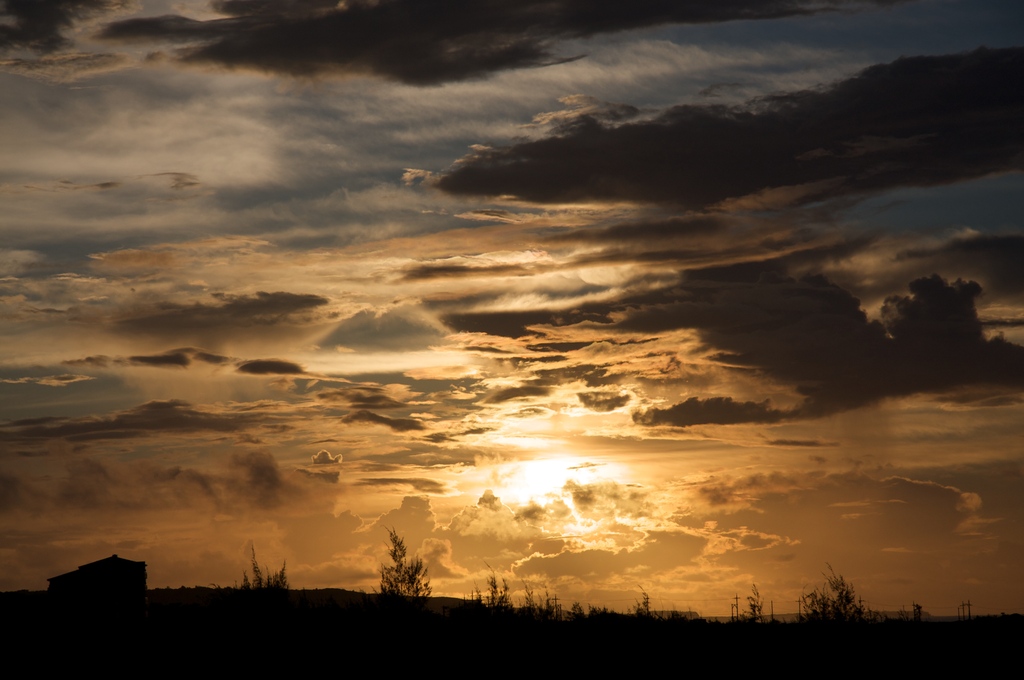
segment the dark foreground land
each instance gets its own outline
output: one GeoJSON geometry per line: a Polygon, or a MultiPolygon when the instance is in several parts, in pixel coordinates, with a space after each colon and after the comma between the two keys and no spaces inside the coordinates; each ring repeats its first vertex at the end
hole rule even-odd
{"type": "Polygon", "coordinates": [[[188,589],[176,597],[152,590],[146,617],[128,621],[81,612],[54,612],[47,606],[45,593],[0,593],[4,648],[9,664],[22,659],[39,671],[99,669],[115,677],[203,671],[251,672],[260,674],[331,670],[331,674],[369,674],[382,677],[448,674],[505,676],[523,674],[543,676],[620,673],[635,675],[743,675],[779,671],[799,677],[842,677],[889,671],[918,676],[960,669],[978,674],[1003,673],[1017,666],[1017,649],[1024,633],[1024,617],[1013,615],[944,623],[897,621],[854,624],[760,623],[726,623],[597,612],[571,619],[529,616],[515,610],[497,611],[455,599],[439,605],[440,614],[401,602],[383,603],[357,593],[333,597],[297,592],[254,595],[231,590],[188,589]]]}

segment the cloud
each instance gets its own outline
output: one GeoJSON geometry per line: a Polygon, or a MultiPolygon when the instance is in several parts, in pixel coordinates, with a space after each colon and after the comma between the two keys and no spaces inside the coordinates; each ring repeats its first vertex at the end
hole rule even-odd
{"type": "Polygon", "coordinates": [[[612,481],[604,481],[587,484],[582,484],[570,479],[563,487],[563,491],[571,496],[574,505],[583,515],[592,517],[599,516],[635,518],[650,515],[652,510],[647,499],[648,493],[637,486],[620,484],[612,481]]]}
{"type": "Polygon", "coordinates": [[[358,482],[358,486],[366,486],[378,488],[399,489],[408,487],[421,494],[445,494],[448,490],[445,484],[436,480],[424,478],[366,478],[358,482]]]}
{"type": "Polygon", "coordinates": [[[481,403],[501,403],[517,399],[548,396],[551,392],[551,387],[532,385],[520,385],[522,386],[510,387],[501,389],[488,393],[485,397],[481,399],[481,403]]]}
{"type": "Polygon", "coordinates": [[[328,75],[370,75],[416,85],[428,85],[482,77],[501,70],[539,66],[569,60],[578,56],[557,54],[555,46],[560,41],[659,25],[779,18],[820,12],[894,5],[901,0],[738,0],[727,3],[667,3],[656,0],[627,3],[593,3],[586,0],[524,0],[515,3],[460,0],[445,2],[425,0],[353,0],[340,4],[330,0],[297,0],[285,3],[268,3],[261,0],[221,0],[212,7],[226,17],[201,21],[175,15],[129,19],[107,25],[99,36],[107,41],[149,44],[158,41],[185,44],[175,53],[179,62],[241,68],[300,77],[328,75]]]}
{"type": "Polygon", "coordinates": [[[908,249],[898,254],[897,261],[903,262],[924,260],[934,269],[950,271],[962,270],[969,267],[972,276],[983,277],[989,290],[1011,293],[1024,292],[1024,269],[1019,265],[1024,259],[1024,236],[1017,234],[975,234],[954,239],[940,246],[908,249]]]}
{"type": "Polygon", "coordinates": [[[222,433],[237,432],[250,427],[268,424],[272,414],[222,411],[198,408],[183,400],[148,401],[139,406],[104,417],[88,416],[75,418],[61,417],[46,417],[11,421],[0,425],[0,441],[19,442],[24,443],[57,439],[79,442],[98,440],[129,439],[178,433],[218,432],[222,433]]]}
{"type": "Polygon", "coordinates": [[[0,383],[13,384],[35,384],[53,387],[63,387],[74,383],[92,380],[95,379],[91,376],[75,374],[60,374],[37,377],[28,377],[0,379],[0,383]]]}
{"type": "MultiPolygon", "coordinates": [[[[838,442],[807,439],[774,439],[766,442],[771,446],[791,448],[794,447],[835,447],[839,446],[838,442]]],[[[824,459],[817,457],[813,458],[821,463],[824,459]]]]}
{"type": "Polygon", "coordinates": [[[315,469],[313,470],[301,468],[296,468],[295,472],[314,480],[330,484],[336,484],[340,479],[340,472],[336,470],[331,470],[315,469]]]}
{"type": "Polygon", "coordinates": [[[61,364],[76,366],[86,366],[96,368],[106,368],[112,365],[130,365],[173,368],[187,368],[195,361],[216,365],[223,364],[230,361],[229,357],[211,353],[199,348],[191,347],[186,347],[151,355],[134,355],[126,357],[112,357],[104,355],[87,356],[80,359],[64,360],[61,364]]]}
{"type": "Polygon", "coordinates": [[[131,62],[127,56],[119,54],[72,53],[68,54],[47,55],[36,59],[15,58],[7,59],[0,59],[0,70],[53,83],[70,83],[84,78],[125,68],[131,62]]]}
{"type": "Polygon", "coordinates": [[[406,404],[387,395],[383,388],[377,387],[360,386],[356,387],[320,389],[315,395],[318,400],[334,403],[341,403],[357,409],[389,409],[406,407],[406,404]]]}
{"type": "Polygon", "coordinates": [[[582,404],[591,410],[599,412],[609,412],[627,405],[631,399],[630,395],[618,393],[586,392],[576,394],[582,404]]]}
{"type": "Polygon", "coordinates": [[[174,465],[166,466],[150,460],[119,461],[87,457],[67,459],[62,471],[55,471],[53,484],[28,482],[15,476],[0,475],[0,488],[6,492],[0,505],[1,512],[23,510],[53,512],[114,510],[122,512],[171,509],[177,512],[186,507],[202,513],[219,510],[231,512],[246,508],[271,509],[302,493],[302,487],[282,477],[275,458],[268,453],[251,452],[231,455],[223,462],[204,470],[174,465]]]}
{"type": "Polygon", "coordinates": [[[69,365],[74,365],[87,366],[99,368],[103,368],[109,366],[112,361],[117,361],[106,355],[92,355],[80,359],[66,360],[61,362],[62,364],[69,365]]]}
{"type": "Polygon", "coordinates": [[[230,460],[230,468],[236,474],[235,485],[236,491],[246,497],[253,505],[267,509],[277,507],[281,502],[287,488],[274,457],[268,453],[258,452],[233,454],[230,460]]]}
{"type": "Polygon", "coordinates": [[[237,372],[244,373],[255,375],[305,375],[305,369],[301,366],[295,363],[287,361],[275,359],[267,360],[253,360],[244,362],[238,365],[237,372]]]}
{"type": "Polygon", "coordinates": [[[322,449],[315,454],[311,456],[311,462],[315,465],[325,465],[340,464],[342,461],[342,454],[333,455],[325,449],[322,449]]]}
{"type": "Polygon", "coordinates": [[[443,337],[442,329],[438,328],[436,322],[422,317],[416,311],[406,308],[398,308],[379,313],[370,310],[362,311],[343,321],[329,334],[317,343],[322,346],[329,347],[339,346],[349,349],[374,352],[414,350],[423,349],[440,342],[443,337]]]}
{"type": "Polygon", "coordinates": [[[447,528],[453,535],[453,541],[459,542],[455,537],[468,538],[491,543],[495,551],[506,552],[510,550],[524,549],[531,538],[538,538],[542,535],[537,528],[531,526],[522,518],[516,516],[512,509],[502,503],[499,497],[495,496],[492,490],[487,489],[481,496],[475,506],[467,507],[453,517],[447,528]]]}
{"type": "Polygon", "coordinates": [[[425,429],[423,425],[420,421],[414,419],[392,418],[376,414],[366,410],[359,410],[343,417],[342,422],[349,424],[363,424],[361,423],[382,425],[391,429],[396,432],[403,432],[421,430],[425,429]]]}
{"type": "Polygon", "coordinates": [[[138,355],[128,357],[128,361],[134,364],[163,367],[177,367],[184,368],[189,366],[191,362],[190,356],[184,352],[174,352],[158,355],[138,355]]]}
{"type": "Polygon", "coordinates": [[[64,32],[80,21],[94,15],[122,9],[130,3],[125,0],[50,0],[40,1],[8,0],[0,6],[0,51],[16,48],[24,48],[42,52],[50,52],[69,44],[64,32]]]}
{"type": "Polygon", "coordinates": [[[997,173],[1022,170],[1024,145],[1016,131],[1024,106],[1024,93],[1004,86],[1024,75],[1024,48],[981,49],[965,54],[909,57],[871,67],[823,89],[798,91],[754,99],[742,107],[681,104],[649,120],[620,124],[607,123],[590,116],[577,117],[546,138],[498,148],[480,148],[457,163],[435,183],[445,192],[461,195],[508,196],[537,203],[648,202],[700,209],[712,206],[741,209],[781,208],[839,196],[861,195],[893,187],[938,185],[997,173]]]}
{"type": "Polygon", "coordinates": [[[237,295],[218,293],[212,295],[218,303],[211,304],[198,302],[188,305],[169,302],[126,310],[115,321],[116,325],[123,330],[141,333],[161,335],[175,335],[191,332],[207,333],[240,328],[267,327],[311,323],[319,319],[315,310],[328,304],[329,300],[318,295],[260,291],[253,295],[237,295]]]}
{"type": "Polygon", "coordinates": [[[729,397],[716,397],[705,399],[693,397],[666,409],[651,408],[634,414],[634,420],[638,423],[651,426],[668,425],[679,427],[686,427],[703,424],[774,423],[785,418],[788,414],[770,407],[769,402],[738,402],[729,397]]]}
{"type": "Polygon", "coordinates": [[[450,578],[467,575],[467,571],[454,561],[451,541],[447,539],[426,538],[417,552],[417,556],[423,559],[427,566],[430,576],[437,578],[450,578]]]}
{"type": "MultiPolygon", "coordinates": [[[[796,279],[764,275],[755,283],[725,282],[707,287],[695,282],[705,299],[654,305],[628,311],[621,322],[624,327],[694,327],[723,362],[759,370],[792,386],[806,399],[793,416],[811,417],[862,406],[888,397],[961,388],[972,385],[995,385],[1024,389],[1024,348],[997,337],[986,339],[973,302],[981,292],[979,284],[957,280],[951,284],[935,274],[910,283],[911,296],[889,296],[882,310],[883,321],[869,321],[853,295],[819,276],[796,279]]],[[[779,419],[782,415],[750,404],[742,407],[760,423],[779,419]]],[[[737,414],[742,409],[736,405],[716,404],[737,414]]],[[[694,411],[700,402],[692,402],[684,411],[694,411]]]]}
{"type": "MultiPolygon", "coordinates": [[[[1014,391],[1024,390],[1024,348],[998,336],[987,338],[975,304],[982,291],[980,284],[961,280],[949,282],[937,275],[914,279],[907,294],[886,297],[879,320],[870,320],[853,294],[818,274],[794,278],[786,275],[786,258],[702,269],[692,269],[669,285],[580,306],[570,312],[527,311],[446,316],[446,320],[460,329],[512,335],[541,334],[561,338],[631,336],[639,332],[649,338],[692,330],[701,344],[692,347],[710,364],[747,371],[750,376],[791,390],[795,406],[776,407],[764,400],[742,400],[727,396],[686,395],[686,399],[668,407],[650,407],[633,415],[638,425],[686,427],[703,424],[778,423],[785,420],[814,418],[872,404],[886,398],[940,392],[955,400],[958,391],[985,386],[1014,391]]],[[[543,384],[504,388],[487,397],[484,402],[499,402],[524,396],[545,396],[549,379],[559,382],[583,380],[593,387],[615,382],[615,362],[603,367],[583,365],[534,372],[545,376],[543,384]]],[[[647,351],[645,361],[664,355],[647,351]]],[[[608,407],[621,401],[602,402],[608,407]]]]}

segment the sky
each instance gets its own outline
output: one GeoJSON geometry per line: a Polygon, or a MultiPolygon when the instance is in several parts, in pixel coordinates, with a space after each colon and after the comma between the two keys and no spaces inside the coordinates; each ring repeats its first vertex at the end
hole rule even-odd
{"type": "Polygon", "coordinates": [[[0,8],[0,590],[45,589],[47,578],[112,554],[147,562],[150,588],[239,583],[251,550],[273,569],[285,563],[291,587],[375,589],[392,527],[426,565],[435,595],[469,596],[495,573],[521,598],[526,589],[624,611],[647,593],[653,608],[722,616],[755,585],[776,612],[792,611],[832,565],[876,611],[919,604],[934,615],[952,616],[969,599],[974,613],[1024,612],[1024,43],[1024,6],[1000,0],[761,0],[697,1],[469,0],[3,0],[0,8]]]}

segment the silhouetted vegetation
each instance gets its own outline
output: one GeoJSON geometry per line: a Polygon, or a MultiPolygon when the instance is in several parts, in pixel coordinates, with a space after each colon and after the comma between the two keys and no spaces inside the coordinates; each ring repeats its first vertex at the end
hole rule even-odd
{"type": "Polygon", "coordinates": [[[288,590],[288,582],[286,574],[286,562],[282,564],[281,570],[277,572],[269,571],[265,571],[265,567],[261,568],[256,558],[254,546],[251,549],[251,567],[253,574],[252,579],[250,579],[247,571],[243,570],[243,577],[241,585],[239,587],[240,590],[262,590],[267,589],[288,590]]]}
{"type": "Polygon", "coordinates": [[[862,623],[878,618],[858,600],[853,585],[842,576],[835,573],[831,565],[827,565],[828,573],[823,573],[826,583],[801,598],[803,610],[803,620],[814,623],[862,623]]]}
{"type": "MultiPolygon", "coordinates": [[[[493,568],[487,582],[488,588],[484,601],[485,606],[493,613],[501,614],[513,611],[513,605],[507,580],[503,577],[499,587],[497,577],[493,568]]],[[[479,600],[479,591],[477,591],[478,598],[479,600]]]]}
{"type": "MultiPolygon", "coordinates": [[[[491,571],[484,591],[477,589],[470,598],[428,598],[430,586],[422,560],[410,559],[403,539],[389,530],[391,564],[381,566],[382,590],[375,595],[341,590],[288,590],[285,566],[276,572],[258,564],[254,550],[241,584],[231,588],[187,588],[150,590],[150,616],[118,639],[118,644],[132,643],[131,652],[163,660],[173,650],[172,661],[193,666],[201,654],[231,654],[232,669],[240,658],[257,672],[292,669],[299,650],[325,649],[340,642],[359,653],[392,654],[398,644],[407,659],[450,651],[461,662],[492,662],[496,644],[541,640],[551,648],[584,651],[574,662],[601,671],[630,658],[627,650],[646,649],[656,656],[684,646],[726,658],[740,649],[749,654],[813,654],[815,650],[834,650],[836,644],[864,651],[877,661],[912,655],[919,660],[937,649],[974,646],[998,654],[1001,648],[993,649],[996,628],[1009,637],[1024,630],[1024,616],[978,617],[958,624],[900,623],[924,619],[921,605],[887,619],[872,613],[857,597],[853,585],[829,566],[823,585],[804,597],[805,621],[839,623],[880,622],[876,625],[837,626],[791,625],[738,625],[654,610],[651,595],[643,588],[629,611],[619,612],[574,601],[563,615],[556,595],[524,580],[521,598],[512,594],[507,578],[491,571]]],[[[46,617],[45,599],[15,592],[0,599],[0,612],[8,624],[17,621],[43,645],[48,638],[38,633],[54,627],[46,617]]],[[[109,626],[76,627],[62,630],[88,653],[108,642],[109,626]]],[[[765,600],[755,584],[739,621],[764,621],[765,600]]]]}
{"type": "Polygon", "coordinates": [[[744,619],[749,622],[754,623],[760,623],[764,621],[764,602],[756,584],[752,584],[752,594],[747,596],[748,611],[744,619]]]}
{"type": "Polygon", "coordinates": [[[649,594],[641,586],[641,599],[636,601],[633,611],[633,614],[638,618],[651,618],[652,614],[649,594]]]}
{"type": "Polygon", "coordinates": [[[393,528],[388,530],[390,543],[389,554],[393,564],[389,565],[381,564],[380,597],[390,603],[404,602],[421,609],[432,591],[426,568],[421,558],[408,559],[404,541],[393,528]]]}

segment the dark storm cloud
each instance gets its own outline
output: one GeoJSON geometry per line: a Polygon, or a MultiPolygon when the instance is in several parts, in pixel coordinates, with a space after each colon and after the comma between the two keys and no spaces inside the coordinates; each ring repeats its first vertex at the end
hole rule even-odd
{"type": "Polygon", "coordinates": [[[373,413],[366,410],[360,410],[344,416],[341,421],[347,424],[362,423],[382,425],[391,429],[396,432],[404,432],[424,429],[423,425],[420,421],[413,419],[391,418],[373,413]]]}
{"type": "Polygon", "coordinates": [[[826,88],[762,97],[740,107],[685,105],[671,108],[652,120],[612,126],[583,115],[546,138],[501,148],[484,148],[463,159],[437,181],[442,190],[455,194],[512,197],[542,203],[629,201],[665,203],[700,209],[734,199],[734,207],[757,209],[796,205],[837,196],[859,195],[897,186],[928,186],[1023,169],[1024,133],[1019,123],[1024,113],[1024,88],[1014,86],[1024,80],[1024,47],[930,57],[911,57],[872,67],[826,88]]]}
{"type": "Polygon", "coordinates": [[[0,425],[0,441],[28,443],[56,439],[64,439],[75,442],[110,439],[127,439],[174,433],[218,432],[231,433],[270,422],[274,419],[267,413],[239,413],[203,411],[182,400],[151,401],[128,410],[102,417],[92,416],[77,418],[51,417],[12,421],[0,425]]]}
{"type": "Polygon", "coordinates": [[[130,310],[115,321],[121,329],[151,334],[170,335],[192,331],[202,332],[259,326],[272,326],[313,322],[316,318],[315,313],[317,309],[330,303],[325,297],[309,294],[297,294],[285,292],[259,292],[253,295],[214,294],[216,304],[195,303],[189,305],[167,302],[130,310]]]}
{"type": "Polygon", "coordinates": [[[282,360],[272,359],[270,360],[254,360],[241,363],[237,368],[237,372],[255,375],[305,375],[305,369],[301,366],[295,363],[282,360]]]}
{"type": "Polygon", "coordinates": [[[99,13],[120,9],[126,5],[126,0],[1,0],[0,5],[0,51],[17,48],[25,48],[41,52],[49,52],[69,44],[63,33],[80,20],[99,13]]]}
{"type": "Polygon", "coordinates": [[[707,23],[746,19],[767,19],[831,11],[893,5],[902,0],[748,0],[668,2],[664,0],[595,3],[588,0],[442,0],[351,0],[342,4],[329,0],[299,0],[271,3],[264,0],[222,0],[210,4],[226,18],[199,21],[173,15],[125,20],[108,25],[99,36],[111,41],[147,43],[161,41],[188,43],[177,54],[183,62],[253,69],[302,77],[330,74],[368,74],[417,85],[426,85],[479,77],[501,70],[544,65],[576,57],[556,54],[555,45],[560,40],[584,38],[600,34],[674,23],[707,23]]]}
{"type": "Polygon", "coordinates": [[[685,427],[698,424],[763,423],[798,417],[815,417],[874,403],[884,398],[986,385],[1017,390],[1024,389],[1024,348],[998,337],[986,338],[974,304],[982,289],[976,282],[947,282],[937,275],[912,281],[909,296],[889,296],[882,310],[882,321],[869,321],[855,296],[819,276],[796,279],[767,274],[755,283],[695,283],[696,289],[677,291],[686,300],[631,309],[619,322],[620,327],[648,329],[695,328],[715,358],[727,365],[754,370],[793,387],[805,400],[792,411],[777,411],[766,403],[735,402],[728,398],[690,399],[667,409],[652,409],[634,414],[636,423],[685,427]]]}

